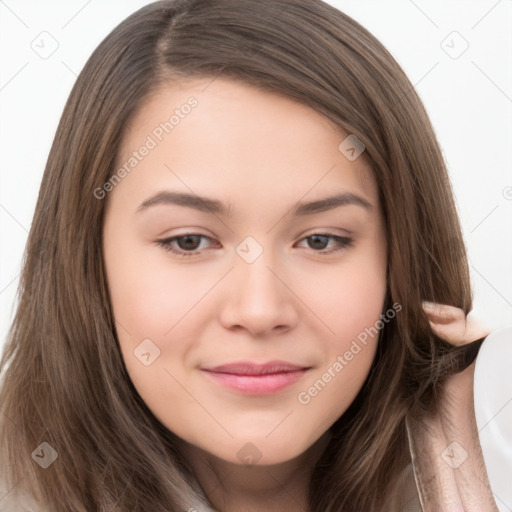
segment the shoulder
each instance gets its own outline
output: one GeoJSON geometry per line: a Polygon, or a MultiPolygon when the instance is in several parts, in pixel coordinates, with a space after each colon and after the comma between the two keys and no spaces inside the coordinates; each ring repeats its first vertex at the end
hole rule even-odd
{"type": "Polygon", "coordinates": [[[49,512],[49,510],[37,504],[31,496],[20,493],[15,486],[13,487],[8,485],[4,477],[5,475],[0,472],[0,512],[49,512]]]}
{"type": "Polygon", "coordinates": [[[0,492],[0,512],[50,512],[49,510],[38,505],[28,496],[24,496],[7,491],[3,496],[1,493],[5,490],[2,488],[0,492]]]}
{"type": "Polygon", "coordinates": [[[476,360],[474,375],[474,407],[479,440],[490,484],[498,505],[503,505],[505,510],[512,508],[512,490],[510,484],[510,476],[512,472],[512,325],[492,332],[483,342],[476,360]]]}

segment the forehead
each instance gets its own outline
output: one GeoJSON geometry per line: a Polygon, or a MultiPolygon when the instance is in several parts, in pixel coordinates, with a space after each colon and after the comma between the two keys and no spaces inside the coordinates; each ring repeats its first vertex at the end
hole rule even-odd
{"type": "Polygon", "coordinates": [[[173,186],[185,191],[216,197],[225,197],[230,205],[260,196],[270,199],[325,196],[327,192],[347,191],[360,194],[376,205],[379,198],[371,169],[363,156],[350,161],[338,147],[348,135],[324,116],[309,107],[277,93],[267,92],[239,82],[219,78],[183,79],[165,84],[142,104],[126,129],[116,160],[116,169],[123,167],[129,172],[113,193],[138,196],[173,186]]]}

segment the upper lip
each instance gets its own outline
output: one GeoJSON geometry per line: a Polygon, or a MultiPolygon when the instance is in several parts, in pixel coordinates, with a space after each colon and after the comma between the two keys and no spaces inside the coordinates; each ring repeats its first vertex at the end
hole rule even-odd
{"type": "Polygon", "coordinates": [[[270,361],[264,364],[242,361],[220,365],[213,367],[204,367],[203,370],[218,373],[223,373],[239,375],[260,375],[289,372],[308,369],[309,367],[298,365],[283,361],[270,361]]]}

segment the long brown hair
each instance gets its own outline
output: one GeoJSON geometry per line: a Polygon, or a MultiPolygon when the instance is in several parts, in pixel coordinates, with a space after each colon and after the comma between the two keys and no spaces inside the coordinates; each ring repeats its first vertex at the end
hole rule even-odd
{"type": "Polygon", "coordinates": [[[413,86],[395,60],[377,40],[354,20],[324,2],[313,0],[165,0],[146,5],[117,26],[96,49],[81,72],[67,101],[48,159],[25,252],[18,293],[19,302],[0,365],[3,377],[1,393],[0,455],[8,488],[32,494],[55,512],[106,510],[167,512],[190,509],[207,510],[209,503],[179,449],[179,439],[155,418],[135,390],[126,371],[117,340],[102,260],[102,227],[105,203],[93,192],[104,185],[116,170],[116,157],[126,126],[153,91],[177,77],[227,77],[305,103],[365,144],[363,156],[370,163],[378,186],[388,239],[387,305],[399,303],[402,311],[382,329],[377,353],[366,383],[344,415],[331,427],[332,440],[314,469],[309,490],[309,511],[379,510],[401,471],[410,461],[405,426],[406,417],[435,407],[435,387],[443,377],[460,369],[456,363],[463,348],[455,348],[433,335],[421,306],[423,299],[471,310],[472,302],[466,253],[447,170],[430,121],[413,86]],[[34,462],[32,453],[45,441],[58,452],[58,460],[45,470],[34,462]]]}

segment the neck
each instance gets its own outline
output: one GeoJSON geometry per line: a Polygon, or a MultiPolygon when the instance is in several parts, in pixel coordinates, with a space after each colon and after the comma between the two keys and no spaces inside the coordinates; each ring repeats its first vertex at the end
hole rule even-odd
{"type": "Polygon", "coordinates": [[[303,511],[308,509],[308,494],[309,482],[314,466],[329,442],[331,433],[327,432],[307,450],[293,459],[278,464],[268,465],[242,465],[223,460],[189,443],[185,443],[184,452],[200,485],[216,510],[224,512],[262,512],[303,511]]]}

